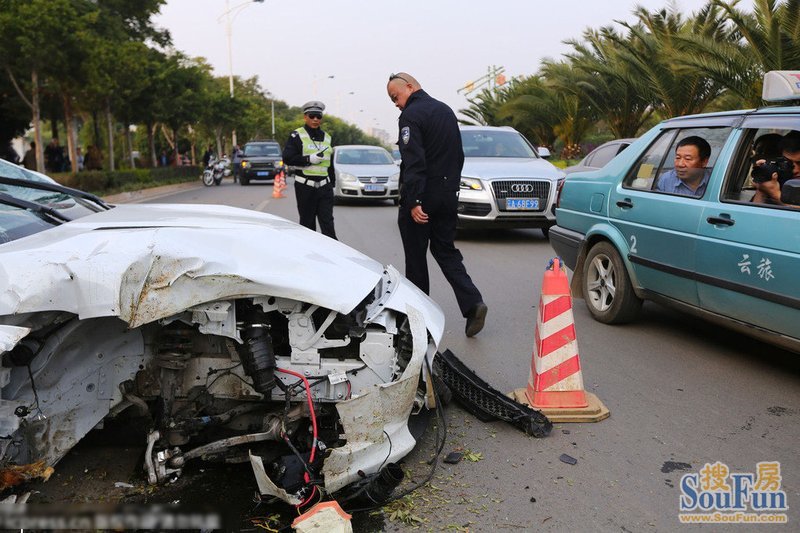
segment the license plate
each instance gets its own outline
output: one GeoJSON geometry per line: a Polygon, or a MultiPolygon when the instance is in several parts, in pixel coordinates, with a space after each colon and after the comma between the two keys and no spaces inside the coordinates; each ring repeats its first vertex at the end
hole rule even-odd
{"type": "Polygon", "coordinates": [[[539,210],[539,198],[527,199],[506,198],[506,210],[539,210]]]}
{"type": "Polygon", "coordinates": [[[386,189],[383,185],[377,184],[365,184],[364,187],[364,191],[369,192],[382,192],[386,189]]]}
{"type": "Polygon", "coordinates": [[[264,171],[260,171],[256,173],[258,177],[259,176],[268,176],[269,174],[269,172],[264,171]]]}

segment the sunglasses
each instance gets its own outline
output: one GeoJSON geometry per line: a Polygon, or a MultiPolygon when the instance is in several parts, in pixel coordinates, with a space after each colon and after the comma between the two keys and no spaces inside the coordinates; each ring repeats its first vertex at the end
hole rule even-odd
{"type": "Polygon", "coordinates": [[[407,79],[400,75],[394,74],[390,74],[389,79],[390,82],[396,79],[399,79],[407,83],[410,83],[407,79]]]}
{"type": "Polygon", "coordinates": [[[321,120],[322,118],[322,114],[318,113],[308,113],[307,116],[312,119],[317,119],[321,120]]]}

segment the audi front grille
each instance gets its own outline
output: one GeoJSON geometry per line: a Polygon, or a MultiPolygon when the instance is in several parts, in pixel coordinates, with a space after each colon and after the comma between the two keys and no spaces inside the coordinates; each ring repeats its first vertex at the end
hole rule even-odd
{"type": "Polygon", "coordinates": [[[551,184],[549,181],[517,180],[504,180],[500,181],[492,181],[491,183],[495,197],[497,201],[497,206],[500,211],[507,211],[505,199],[509,198],[529,199],[534,198],[539,198],[539,207],[538,211],[543,211],[546,207],[551,184]]]}

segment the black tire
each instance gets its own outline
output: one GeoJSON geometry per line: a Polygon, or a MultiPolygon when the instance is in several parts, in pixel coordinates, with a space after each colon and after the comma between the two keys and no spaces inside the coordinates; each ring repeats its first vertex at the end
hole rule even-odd
{"type": "Polygon", "coordinates": [[[394,206],[399,206],[399,198],[393,198],[392,201],[394,206]]]}
{"type": "Polygon", "coordinates": [[[240,183],[242,186],[246,186],[249,185],[249,179],[243,176],[240,179],[240,183]]]}
{"type": "Polygon", "coordinates": [[[212,186],[214,181],[213,176],[213,174],[209,171],[204,171],[201,178],[204,185],[207,186],[212,186]]]}
{"type": "Polygon", "coordinates": [[[582,289],[585,302],[591,314],[597,321],[608,324],[619,324],[629,322],[636,318],[642,305],[642,300],[636,296],[624,263],[616,249],[612,244],[605,240],[594,245],[589,251],[583,265],[582,289]]]}
{"type": "Polygon", "coordinates": [[[540,228],[543,235],[545,239],[549,239],[549,233],[550,227],[542,227],[544,228],[540,228]]]}

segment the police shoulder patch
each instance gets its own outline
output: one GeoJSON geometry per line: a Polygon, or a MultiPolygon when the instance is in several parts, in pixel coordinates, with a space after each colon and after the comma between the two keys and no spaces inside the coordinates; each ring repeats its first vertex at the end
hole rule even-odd
{"type": "Polygon", "coordinates": [[[401,130],[401,138],[404,144],[408,144],[408,143],[410,139],[410,128],[408,127],[403,127],[401,130]]]}

